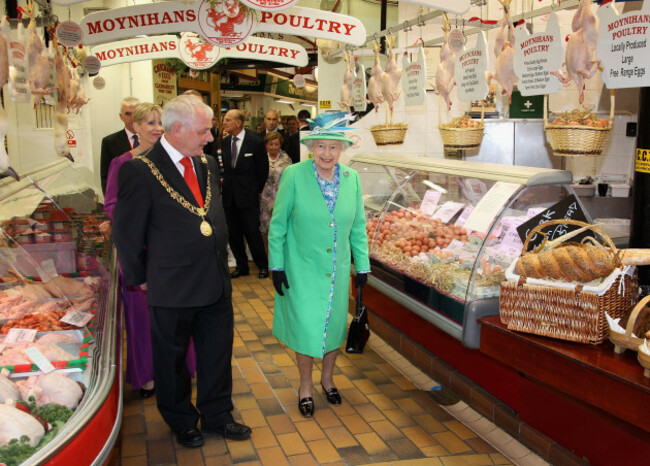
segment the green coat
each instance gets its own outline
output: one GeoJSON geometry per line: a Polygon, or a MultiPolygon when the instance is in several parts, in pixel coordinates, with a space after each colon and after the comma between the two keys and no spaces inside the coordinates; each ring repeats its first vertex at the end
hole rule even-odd
{"type": "Polygon", "coordinates": [[[313,171],[312,159],[287,167],[282,176],[273,211],[268,238],[270,259],[270,269],[285,269],[290,288],[284,291],[284,297],[276,294],[273,327],[273,334],[290,348],[301,354],[316,357],[323,357],[323,341],[327,353],[340,347],[346,338],[351,258],[353,252],[357,271],[370,271],[365,214],[360,180],[357,172],[340,163],[340,188],[334,211],[334,223],[313,171]],[[333,281],[334,283],[331,310],[328,305],[333,281]],[[336,258],[334,240],[335,227],[337,231],[336,258]],[[329,309],[329,320],[325,331],[329,309]]]}

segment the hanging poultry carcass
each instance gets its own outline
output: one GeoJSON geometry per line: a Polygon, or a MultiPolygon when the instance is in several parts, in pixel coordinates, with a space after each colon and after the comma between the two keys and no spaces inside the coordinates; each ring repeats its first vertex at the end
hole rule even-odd
{"type": "Polygon", "coordinates": [[[72,76],[70,82],[70,95],[68,105],[69,110],[76,110],[76,113],[78,113],[83,105],[87,104],[90,99],[86,98],[82,83],[77,68],[72,71],[72,76]]]}
{"type": "Polygon", "coordinates": [[[437,68],[435,80],[435,93],[443,97],[450,111],[452,104],[450,99],[450,95],[454,86],[457,84],[454,77],[456,56],[449,43],[449,32],[451,28],[447,14],[443,12],[443,24],[444,38],[440,53],[440,62],[437,68]]]}
{"type": "Polygon", "coordinates": [[[389,35],[386,39],[386,45],[388,53],[388,58],[385,69],[385,73],[381,75],[383,92],[384,97],[390,112],[390,125],[393,121],[394,103],[399,99],[401,92],[401,81],[402,69],[398,67],[394,50],[394,43],[395,39],[393,35],[389,35]]]}
{"type": "Polygon", "coordinates": [[[350,114],[353,100],[353,83],[354,75],[353,71],[354,67],[354,61],[351,52],[346,52],[344,57],[346,68],[343,79],[343,83],[340,89],[340,102],[338,102],[339,107],[344,111],[349,112],[350,114]]]}
{"type": "Polygon", "coordinates": [[[509,12],[511,0],[499,0],[503,7],[504,11],[504,15],[501,21],[501,25],[497,33],[494,52],[496,57],[495,72],[486,72],[486,79],[489,86],[493,79],[502,87],[502,95],[507,95],[510,103],[513,89],[518,80],[518,78],[514,71],[514,26],[509,12]],[[506,41],[505,31],[506,25],[508,28],[508,33],[506,41]]]}
{"type": "Polygon", "coordinates": [[[56,40],[54,40],[55,56],[55,63],[57,82],[58,97],[55,114],[54,127],[54,143],[55,151],[58,156],[68,158],[71,162],[75,162],[70,152],[67,140],[68,118],[66,114],[70,97],[71,89],[71,83],[70,70],[65,64],[56,40]]]}
{"type": "MultiPolygon", "coordinates": [[[[9,67],[8,42],[10,39],[10,28],[7,19],[3,18],[0,28],[0,91],[8,81],[9,77],[9,67]]],[[[15,170],[9,166],[8,154],[5,149],[5,139],[8,129],[8,118],[3,104],[0,104],[0,173],[11,176],[17,180],[20,179],[15,170]]]]}
{"type": "Polygon", "coordinates": [[[592,12],[590,0],[581,0],[572,22],[573,33],[569,34],[565,55],[564,70],[552,72],[566,87],[572,79],[578,88],[580,105],[584,102],[584,96],[585,80],[594,76],[600,64],[600,60],[595,58],[596,43],[598,35],[598,20],[592,12]]]}
{"type": "Polygon", "coordinates": [[[379,42],[373,42],[373,47],[375,59],[373,67],[371,69],[367,89],[368,97],[367,102],[373,104],[376,112],[378,111],[379,107],[385,100],[383,92],[382,76],[385,72],[381,66],[379,53],[380,49],[379,42]]]}
{"type": "Polygon", "coordinates": [[[49,81],[50,71],[48,58],[43,54],[44,50],[44,46],[42,41],[36,30],[36,3],[29,1],[29,10],[30,22],[27,29],[27,52],[29,67],[29,80],[32,94],[34,95],[34,106],[36,107],[43,96],[50,93],[49,81]]]}

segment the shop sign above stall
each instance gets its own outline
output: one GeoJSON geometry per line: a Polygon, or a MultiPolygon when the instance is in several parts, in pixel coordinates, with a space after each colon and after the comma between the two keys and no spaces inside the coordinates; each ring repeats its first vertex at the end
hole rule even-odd
{"type": "Polygon", "coordinates": [[[462,14],[468,11],[470,7],[470,0],[403,0],[404,2],[414,4],[420,5],[431,8],[436,10],[440,10],[454,13],[458,14],[462,14]]]}
{"type": "Polygon", "coordinates": [[[640,87],[650,86],[650,1],[645,1],[640,9],[619,15],[612,2],[598,7],[597,14],[599,18],[598,40],[596,48],[596,55],[601,61],[603,81],[609,89],[640,87]]]}
{"type": "Polygon", "coordinates": [[[238,58],[269,61],[295,66],[305,66],[308,62],[308,55],[304,48],[297,44],[250,36],[245,43],[233,47],[219,48],[208,42],[199,43],[195,41],[196,35],[189,33],[184,34],[185,42],[172,35],[145,37],[99,45],[92,48],[92,53],[99,58],[103,66],[146,60],[168,58],[180,58],[190,67],[196,69],[204,69],[210,67],[219,60],[226,58],[238,58]]]}
{"type": "Polygon", "coordinates": [[[251,8],[262,11],[279,11],[283,10],[292,6],[298,2],[298,0],[240,0],[243,4],[251,8]]]}
{"type": "Polygon", "coordinates": [[[353,45],[362,45],[365,41],[366,34],[364,25],[359,19],[351,16],[309,8],[294,7],[281,11],[257,11],[240,7],[238,2],[234,3],[231,9],[226,3],[214,5],[208,0],[199,0],[193,4],[186,4],[179,2],[169,2],[138,5],[91,13],[82,19],[81,24],[84,34],[84,44],[89,45],[117,40],[140,35],[148,35],[183,32],[194,32],[200,34],[209,41],[220,46],[232,46],[242,43],[251,34],[259,32],[286,33],[288,29],[295,35],[332,40],[353,45]]]}
{"type": "Polygon", "coordinates": [[[360,64],[353,70],[352,95],[353,101],[352,106],[356,112],[365,112],[367,108],[366,93],[365,65],[360,64]]]}
{"type": "Polygon", "coordinates": [[[558,70],[562,67],[563,57],[562,43],[557,15],[552,11],[548,19],[546,31],[530,35],[524,23],[514,29],[515,44],[514,49],[514,71],[519,79],[517,85],[521,95],[526,96],[558,93],[562,87],[562,83],[550,73],[558,70]]]}
{"type": "Polygon", "coordinates": [[[423,104],[426,96],[426,66],[423,46],[419,46],[416,52],[417,57],[416,61],[412,62],[405,56],[403,60],[404,72],[404,79],[402,79],[402,92],[404,93],[406,106],[413,106],[423,104]]]}
{"type": "Polygon", "coordinates": [[[466,48],[460,53],[456,55],[455,78],[458,88],[458,96],[460,101],[469,102],[484,99],[488,93],[488,85],[485,79],[485,73],[488,69],[487,41],[483,30],[477,34],[476,44],[475,48],[471,49],[466,48]]]}

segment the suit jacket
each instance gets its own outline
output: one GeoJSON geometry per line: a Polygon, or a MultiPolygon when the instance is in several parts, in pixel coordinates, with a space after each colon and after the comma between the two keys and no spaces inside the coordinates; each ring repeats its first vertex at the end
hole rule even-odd
{"type": "Polygon", "coordinates": [[[111,161],[115,158],[131,150],[131,145],[128,139],[125,129],[121,129],[121,130],[106,136],[102,139],[100,161],[100,173],[102,189],[102,192],[105,193],[107,179],[111,161]]]}
{"type": "MultiPolygon", "coordinates": [[[[254,133],[264,142],[264,137],[265,137],[267,133],[266,129],[264,129],[264,130],[258,133],[254,133]]],[[[286,132],[285,134],[285,130],[283,129],[275,128],[277,129],[273,132],[276,132],[282,135],[284,139],[286,132]]]]}
{"type": "Polygon", "coordinates": [[[223,203],[225,208],[235,207],[242,208],[259,207],[259,196],[263,189],[268,176],[269,167],[267,151],[263,142],[252,131],[245,130],[246,134],[240,149],[235,168],[231,164],[231,147],[232,135],[222,139],[221,151],[224,168],[224,176],[222,188],[223,203]]]}
{"type": "MultiPolygon", "coordinates": [[[[124,163],[120,169],[118,199],[114,215],[113,233],[125,279],[128,285],[147,283],[148,301],[151,306],[172,307],[178,308],[203,306],[215,303],[223,296],[228,297],[232,294],[227,261],[227,229],[219,189],[218,169],[214,158],[207,156],[207,165],[198,157],[192,157],[200,189],[205,200],[207,181],[211,186],[212,197],[206,218],[213,230],[212,236],[205,237],[200,231],[201,218],[184,207],[172,197],[152,173],[148,165],[138,158],[124,163]],[[206,180],[208,166],[210,178],[206,180]]],[[[173,189],[193,205],[199,207],[191,191],[159,141],[146,156],[153,162],[169,185],[173,189]]]]}
{"type": "Polygon", "coordinates": [[[293,135],[289,135],[287,131],[284,136],[283,150],[288,154],[292,161],[292,163],[296,163],[300,162],[300,131],[298,131],[293,135]]]}

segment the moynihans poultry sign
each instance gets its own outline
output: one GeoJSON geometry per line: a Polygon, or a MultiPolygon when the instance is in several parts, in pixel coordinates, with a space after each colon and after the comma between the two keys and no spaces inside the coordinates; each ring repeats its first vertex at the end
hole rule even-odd
{"type": "Polygon", "coordinates": [[[243,43],[233,47],[215,47],[208,52],[205,47],[200,47],[196,40],[190,40],[185,36],[180,40],[174,35],[144,37],[98,45],[91,48],[92,54],[101,60],[102,66],[107,66],[138,61],[171,58],[180,58],[190,67],[196,69],[204,69],[225,58],[238,58],[270,61],[299,67],[308,65],[308,55],[305,49],[298,44],[251,36],[243,43]]]}
{"type": "Polygon", "coordinates": [[[192,4],[171,1],[159,3],[144,4],[91,13],[82,19],[81,24],[84,34],[84,46],[124,39],[140,35],[148,35],[183,32],[194,32],[201,35],[214,44],[221,46],[234,46],[245,41],[248,36],[257,32],[285,33],[290,29],[292,34],[321,39],[328,39],[352,45],[361,45],[365,42],[366,34],[365,28],[360,20],[354,17],[310,8],[293,7],[278,11],[258,11],[251,9],[240,8],[238,2],[219,3],[215,6],[208,0],[199,0],[192,4]]]}

